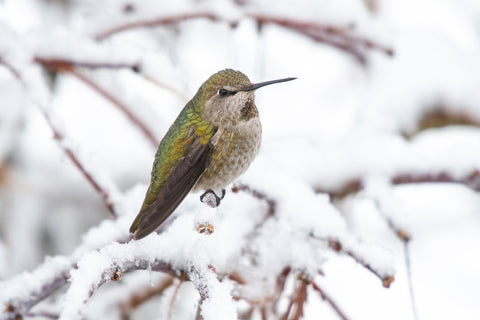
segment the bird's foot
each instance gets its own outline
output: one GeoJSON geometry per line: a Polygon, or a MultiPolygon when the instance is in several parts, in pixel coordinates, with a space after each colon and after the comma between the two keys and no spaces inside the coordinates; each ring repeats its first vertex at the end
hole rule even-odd
{"type": "Polygon", "coordinates": [[[210,189],[206,191],[200,196],[200,201],[206,204],[212,208],[215,208],[219,206],[221,201],[225,196],[225,189],[222,189],[222,194],[220,198],[212,189],[210,189]]]}

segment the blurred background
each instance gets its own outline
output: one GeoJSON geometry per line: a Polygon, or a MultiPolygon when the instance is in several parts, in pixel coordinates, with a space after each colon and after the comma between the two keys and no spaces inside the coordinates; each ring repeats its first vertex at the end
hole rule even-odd
{"type": "MultiPolygon", "coordinates": [[[[278,179],[285,175],[329,196],[354,235],[387,249],[393,255],[396,280],[388,290],[357,276],[360,267],[335,259],[324,266],[332,273],[330,286],[353,319],[413,319],[416,313],[419,319],[474,319],[479,316],[478,289],[480,282],[480,196],[480,1],[470,0],[303,0],[291,1],[256,0],[107,1],[77,0],[1,0],[0,5],[0,280],[7,280],[20,272],[33,269],[49,255],[70,254],[79,244],[83,233],[111,216],[108,205],[130,190],[147,186],[157,144],[186,102],[210,75],[226,67],[240,70],[254,82],[293,76],[299,78],[287,85],[273,86],[258,92],[256,100],[263,126],[263,143],[260,155],[242,181],[261,186],[259,175],[268,164],[278,169],[278,179]],[[410,243],[411,280],[415,289],[416,311],[411,308],[403,243],[410,243]],[[377,302],[367,309],[359,296],[369,297],[377,302]],[[81,169],[91,173],[99,188],[86,178],[81,169]]],[[[313,319],[324,312],[313,305],[304,319],[313,319]]]]}

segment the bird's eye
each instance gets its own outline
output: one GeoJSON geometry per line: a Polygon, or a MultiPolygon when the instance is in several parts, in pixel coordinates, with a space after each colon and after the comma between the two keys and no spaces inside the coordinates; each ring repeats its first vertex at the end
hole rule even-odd
{"type": "Polygon", "coordinates": [[[221,88],[219,91],[219,95],[222,97],[224,97],[228,95],[229,95],[230,92],[228,90],[221,88]]]}

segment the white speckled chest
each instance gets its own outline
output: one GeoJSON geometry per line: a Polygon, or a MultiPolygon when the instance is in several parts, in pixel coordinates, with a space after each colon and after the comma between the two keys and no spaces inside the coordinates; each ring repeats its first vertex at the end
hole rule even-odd
{"type": "Polygon", "coordinates": [[[215,148],[210,165],[200,178],[194,187],[194,191],[212,189],[217,195],[221,195],[221,190],[246,171],[249,166],[258,153],[260,147],[262,130],[259,118],[256,116],[248,120],[242,120],[222,119],[217,132],[213,138],[212,142],[215,148]]]}

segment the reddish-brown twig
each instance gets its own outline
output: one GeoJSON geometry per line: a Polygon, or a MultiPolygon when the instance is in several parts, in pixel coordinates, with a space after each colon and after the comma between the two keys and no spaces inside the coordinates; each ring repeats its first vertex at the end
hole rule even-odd
{"type": "Polygon", "coordinates": [[[107,100],[117,107],[121,112],[125,114],[128,119],[136,126],[155,147],[158,145],[159,140],[155,136],[151,130],[123,103],[113,95],[94,81],[73,67],[73,65],[63,60],[40,60],[39,63],[52,70],[58,72],[65,72],[70,74],[74,76],[80,80],[102,96],[107,100]]]}
{"type": "MultiPolygon", "coordinates": [[[[438,182],[462,184],[476,191],[480,191],[480,170],[475,169],[462,177],[455,177],[446,171],[417,173],[399,173],[393,176],[390,180],[393,185],[398,185],[420,183],[431,183],[438,182]]],[[[328,193],[332,199],[342,199],[348,196],[363,190],[364,186],[362,178],[354,178],[346,182],[336,189],[325,189],[321,187],[314,187],[314,191],[318,193],[328,193]]]]}
{"type": "MultiPolygon", "coordinates": [[[[295,31],[309,37],[315,41],[330,45],[340,49],[354,56],[362,64],[366,63],[366,50],[377,50],[389,56],[394,54],[393,49],[376,43],[369,39],[354,34],[347,28],[342,28],[335,26],[327,25],[314,22],[254,13],[246,13],[245,16],[254,20],[260,25],[268,23],[275,24],[295,31]]],[[[96,40],[102,40],[114,34],[128,30],[142,28],[153,27],[176,24],[188,20],[203,18],[215,21],[221,21],[229,23],[232,26],[236,26],[238,21],[231,21],[212,12],[193,12],[161,17],[149,20],[142,20],[121,25],[96,35],[96,40]]]]}
{"type": "MultiPolygon", "coordinates": [[[[65,142],[64,136],[55,124],[49,111],[45,106],[37,104],[47,123],[53,132],[53,136],[60,147],[72,162],[77,169],[82,173],[89,183],[101,196],[105,205],[111,214],[115,217],[116,213],[113,207],[113,203],[110,195],[106,188],[100,184],[97,180],[81,161],[73,150],[65,142]]],[[[6,66],[23,86],[27,89],[27,87],[21,74],[17,69],[5,61],[0,59],[0,63],[6,66]]]]}
{"type": "Polygon", "coordinates": [[[299,320],[303,315],[303,308],[305,303],[307,299],[307,286],[308,282],[304,280],[304,275],[300,275],[297,280],[297,286],[295,290],[294,295],[290,298],[290,302],[288,306],[287,310],[281,320],[299,320]]]}
{"type": "Polygon", "coordinates": [[[381,280],[384,287],[388,288],[394,280],[394,277],[391,275],[386,275],[382,276],[378,271],[373,268],[370,264],[360,257],[354,252],[350,250],[345,250],[342,245],[339,241],[334,239],[330,239],[329,244],[330,248],[334,251],[344,253],[352,258],[359,263],[364,267],[371,272],[381,280]]]}
{"type": "Polygon", "coordinates": [[[91,79],[86,76],[82,73],[74,69],[69,72],[83,82],[89,86],[97,92],[102,96],[113,104],[123,112],[127,117],[144,135],[151,143],[154,147],[158,147],[159,140],[153,133],[145,124],[142,120],[141,120],[124,104],[118,99],[91,79]]]}
{"type": "Polygon", "coordinates": [[[441,182],[462,184],[476,191],[480,191],[480,170],[473,170],[471,173],[460,178],[453,177],[450,173],[446,172],[431,173],[415,174],[399,174],[392,178],[391,182],[395,185],[415,183],[441,182]]]}
{"type": "Polygon", "coordinates": [[[240,191],[247,192],[245,193],[249,194],[255,198],[266,202],[268,206],[268,208],[265,219],[267,219],[271,217],[275,214],[276,208],[276,201],[263,192],[256,190],[245,184],[238,184],[232,187],[232,192],[236,193],[240,191]]]}
{"type": "Polygon", "coordinates": [[[136,308],[153,297],[161,294],[168,288],[173,285],[175,277],[168,276],[159,283],[153,287],[148,287],[144,288],[140,291],[131,295],[128,301],[124,303],[119,306],[122,315],[126,315],[129,314],[136,308]]]}
{"type": "Polygon", "coordinates": [[[217,20],[218,16],[210,12],[193,12],[191,13],[185,13],[174,15],[156,18],[155,19],[138,21],[120,25],[111,29],[103,31],[95,36],[95,39],[102,40],[114,34],[128,30],[140,28],[156,27],[163,25],[170,25],[179,23],[188,20],[196,19],[201,18],[205,18],[211,20],[217,20]]]}
{"type": "Polygon", "coordinates": [[[376,43],[369,39],[356,35],[352,34],[348,28],[343,28],[335,26],[321,24],[316,22],[307,21],[288,18],[282,18],[268,15],[251,13],[247,15],[255,20],[261,25],[267,23],[276,24],[295,31],[309,37],[315,41],[324,43],[338,48],[354,56],[362,64],[366,63],[366,50],[370,49],[377,50],[389,56],[393,56],[394,52],[393,49],[376,43]]]}
{"type": "Polygon", "coordinates": [[[319,293],[322,299],[328,303],[339,317],[343,320],[348,320],[348,318],[331,297],[324,292],[318,285],[311,279],[308,280],[309,283],[315,291],[319,293]]]}
{"type": "MultiPolygon", "coordinates": [[[[110,194],[106,190],[93,176],[85,167],[75,154],[70,148],[66,146],[61,146],[64,152],[72,162],[77,169],[82,173],[89,183],[94,189],[101,196],[106,207],[111,214],[116,218],[116,212],[115,212],[112,200],[110,198],[110,194]]],[[[59,133],[49,120],[47,115],[45,115],[49,124],[52,129],[54,133],[54,138],[60,142],[63,140],[63,136],[59,133]]],[[[62,143],[59,144],[62,145],[62,143]]]]}
{"type": "Polygon", "coordinates": [[[172,313],[175,303],[175,301],[178,295],[178,293],[182,284],[188,279],[188,277],[186,273],[182,273],[177,284],[175,286],[174,290],[170,299],[169,308],[168,312],[167,319],[171,319],[172,313]]]}
{"type": "Polygon", "coordinates": [[[140,69],[140,65],[137,63],[133,64],[121,63],[102,62],[80,61],[74,60],[69,58],[57,57],[47,57],[38,55],[34,57],[34,62],[45,66],[55,70],[67,70],[73,67],[78,67],[90,69],[130,69],[137,73],[140,69]]]}

